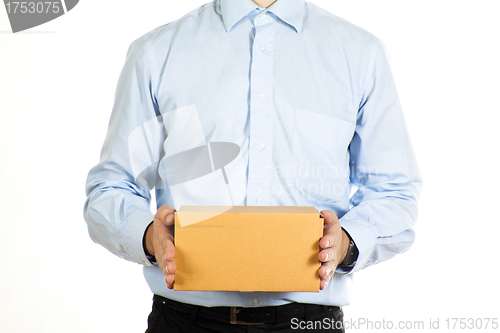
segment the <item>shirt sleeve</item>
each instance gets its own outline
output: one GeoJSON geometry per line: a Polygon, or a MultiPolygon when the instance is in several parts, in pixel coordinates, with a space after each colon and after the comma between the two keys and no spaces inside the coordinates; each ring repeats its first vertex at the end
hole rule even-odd
{"type": "Polygon", "coordinates": [[[148,55],[148,44],[141,38],[130,45],[125,64],[120,75],[115,96],[115,100],[106,138],[102,149],[100,161],[89,173],[86,184],[87,199],[84,208],[84,215],[91,238],[119,257],[148,266],[153,265],[146,257],[143,248],[143,235],[148,226],[153,220],[154,216],[150,209],[151,190],[155,185],[157,178],[157,169],[164,131],[154,92],[155,83],[151,74],[151,67],[148,55]]]}
{"type": "Polygon", "coordinates": [[[342,226],[351,236],[359,250],[359,255],[355,267],[348,273],[352,273],[376,263],[389,259],[399,253],[406,251],[414,243],[415,235],[413,227],[417,217],[417,199],[421,189],[422,181],[409,137],[387,57],[381,42],[377,40],[371,47],[370,58],[362,88],[363,95],[360,103],[355,132],[350,145],[350,181],[357,190],[350,199],[350,209],[340,220],[342,226]]]}

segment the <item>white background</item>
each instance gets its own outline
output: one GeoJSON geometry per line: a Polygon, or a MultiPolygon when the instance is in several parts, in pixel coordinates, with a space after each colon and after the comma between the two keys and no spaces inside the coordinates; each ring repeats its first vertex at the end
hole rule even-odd
{"type": "MultiPolygon", "coordinates": [[[[158,26],[176,19],[205,2],[201,0],[112,0],[100,1],[84,0],[67,14],[53,21],[22,33],[12,34],[4,8],[0,7],[0,333],[35,332],[144,332],[151,305],[151,294],[138,265],[119,259],[91,241],[82,216],[85,178],[90,168],[97,163],[109,120],[116,83],[129,45],[136,38],[158,26]]],[[[440,330],[446,330],[446,318],[500,317],[498,254],[499,224],[499,158],[500,26],[497,1],[426,0],[422,1],[374,0],[313,0],[316,4],[370,31],[385,41],[410,132],[425,181],[416,228],[417,241],[409,252],[358,273],[355,280],[352,305],[345,307],[345,320],[354,322],[364,318],[375,322],[423,321],[428,329],[430,319],[440,319],[440,330]]],[[[349,331],[367,333],[366,326],[349,331]]]]}

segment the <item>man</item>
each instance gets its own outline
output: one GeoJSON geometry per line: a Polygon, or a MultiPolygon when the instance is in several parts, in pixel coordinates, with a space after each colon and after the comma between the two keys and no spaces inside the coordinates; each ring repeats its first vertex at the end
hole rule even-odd
{"type": "Polygon", "coordinates": [[[376,37],[304,0],[216,0],[193,11],[176,21],[156,29],[135,41],[131,46],[118,84],[115,103],[100,163],[89,172],[85,216],[92,239],[122,258],[144,265],[145,278],[154,294],[153,310],[148,319],[148,332],[266,331],[295,331],[309,323],[323,321],[319,329],[342,332],[342,307],[350,302],[349,288],[353,273],[408,249],[414,241],[413,225],[417,215],[417,200],[421,183],[393,80],[382,44],[376,37]],[[325,217],[324,235],[320,242],[319,293],[182,292],[173,290],[176,269],[173,222],[175,209],[191,204],[201,205],[315,206],[325,217]],[[200,174],[198,167],[181,168],[177,162],[186,151],[207,146],[213,142],[226,142],[239,146],[238,157],[224,168],[223,179],[220,171],[200,174]],[[152,216],[149,204],[154,187],[158,211],[152,216]]]}

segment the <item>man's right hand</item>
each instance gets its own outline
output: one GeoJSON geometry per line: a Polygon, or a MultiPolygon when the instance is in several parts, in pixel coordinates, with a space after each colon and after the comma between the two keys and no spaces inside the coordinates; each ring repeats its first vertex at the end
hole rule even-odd
{"type": "Polygon", "coordinates": [[[174,214],[175,210],[171,206],[165,205],[160,207],[155,215],[153,223],[148,228],[146,232],[146,249],[149,254],[154,255],[165,276],[165,280],[169,289],[173,289],[176,268],[175,259],[174,230],[174,214]]]}

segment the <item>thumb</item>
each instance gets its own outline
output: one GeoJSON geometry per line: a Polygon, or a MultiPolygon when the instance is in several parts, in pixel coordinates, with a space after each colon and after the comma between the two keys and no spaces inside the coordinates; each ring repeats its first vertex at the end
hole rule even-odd
{"type": "Polygon", "coordinates": [[[174,212],[173,212],[168,215],[167,216],[165,220],[165,224],[168,226],[173,226],[174,224],[174,212]]]}
{"type": "Polygon", "coordinates": [[[337,216],[333,211],[329,210],[325,210],[321,211],[322,216],[323,214],[324,220],[324,229],[329,228],[338,223],[340,223],[337,216]]]}
{"type": "Polygon", "coordinates": [[[324,219],[324,225],[327,225],[332,223],[333,222],[332,213],[331,215],[332,212],[328,210],[324,210],[320,212],[323,215],[324,219]]]}
{"type": "Polygon", "coordinates": [[[176,210],[170,206],[168,205],[164,205],[159,208],[158,208],[157,212],[155,216],[162,224],[169,226],[173,225],[174,217],[174,215],[173,215],[176,210]]]}

